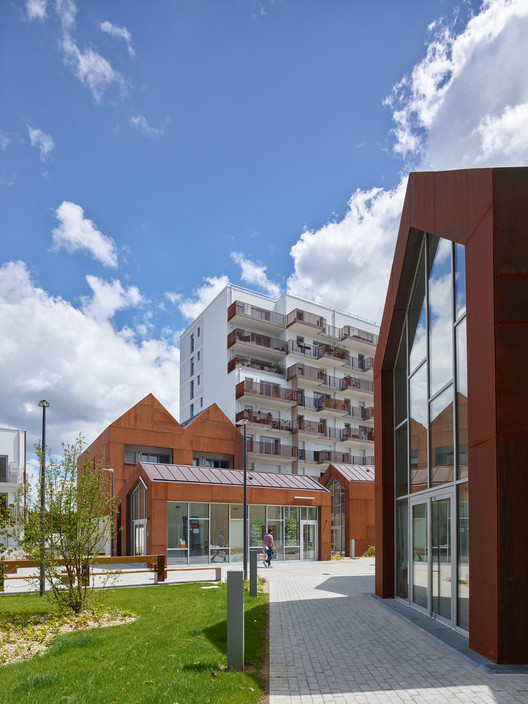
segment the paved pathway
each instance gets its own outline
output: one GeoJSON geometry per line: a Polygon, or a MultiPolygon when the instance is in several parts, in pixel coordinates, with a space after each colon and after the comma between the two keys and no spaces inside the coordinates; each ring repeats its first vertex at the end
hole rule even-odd
{"type": "Polygon", "coordinates": [[[374,592],[374,559],[362,558],[328,563],[276,563],[272,569],[261,568],[270,582],[271,610],[270,645],[270,704],[427,704],[432,703],[528,704],[528,675],[487,674],[477,666],[392,613],[366,594],[374,592]]]}

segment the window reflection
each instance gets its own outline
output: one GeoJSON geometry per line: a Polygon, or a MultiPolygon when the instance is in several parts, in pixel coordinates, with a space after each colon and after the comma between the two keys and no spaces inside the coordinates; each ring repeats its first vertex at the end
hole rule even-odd
{"type": "Polygon", "coordinates": [[[395,426],[399,425],[407,416],[407,375],[406,352],[406,341],[404,332],[400,346],[394,373],[395,385],[395,426]]]}
{"type": "Polygon", "coordinates": [[[466,289],[465,266],[465,248],[462,244],[455,243],[454,248],[455,274],[455,309],[456,313],[455,318],[458,319],[466,312],[466,289]]]}
{"type": "Polygon", "coordinates": [[[431,403],[430,443],[431,447],[431,485],[436,486],[453,481],[454,475],[453,411],[453,389],[451,385],[431,403]]]}
{"type": "Polygon", "coordinates": [[[430,255],[435,251],[434,261],[429,278],[429,340],[430,394],[433,395],[447,383],[453,379],[452,363],[452,305],[451,242],[429,235],[428,239],[430,255]]]}
{"type": "Polygon", "coordinates": [[[410,381],[410,469],[411,493],[428,488],[427,465],[427,386],[426,365],[424,364],[414,375],[410,381]]]}
{"type": "Polygon", "coordinates": [[[458,563],[458,576],[457,625],[469,631],[469,542],[468,499],[468,484],[464,483],[458,486],[458,520],[457,541],[458,563]]]}
{"type": "Polygon", "coordinates": [[[457,410],[457,453],[458,475],[459,480],[468,476],[468,434],[467,381],[467,352],[466,329],[466,321],[465,319],[456,327],[456,356],[457,410]]]}
{"type": "Polygon", "coordinates": [[[424,257],[423,251],[418,265],[414,287],[409,306],[408,318],[409,334],[409,372],[411,373],[425,357],[426,353],[426,317],[425,284],[424,257]]]}

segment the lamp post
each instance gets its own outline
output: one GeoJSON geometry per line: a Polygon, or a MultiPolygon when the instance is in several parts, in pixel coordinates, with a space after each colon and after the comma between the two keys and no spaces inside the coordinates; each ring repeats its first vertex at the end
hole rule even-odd
{"type": "MultiPolygon", "coordinates": [[[[105,471],[111,473],[111,496],[113,500],[114,494],[114,468],[105,468],[105,471]]],[[[111,525],[111,544],[110,549],[111,551],[110,556],[113,557],[114,547],[114,522],[112,519],[111,525]]],[[[114,507],[112,501],[112,505],[111,514],[113,520],[113,511],[114,507]]]]}
{"type": "Polygon", "coordinates": [[[50,405],[48,401],[44,400],[40,400],[38,406],[42,408],[42,429],[41,460],[40,485],[40,491],[41,513],[40,517],[41,521],[40,552],[40,590],[39,592],[41,597],[45,595],[45,567],[44,563],[45,547],[45,463],[46,441],[46,410],[50,405]]]}
{"type": "Polygon", "coordinates": [[[242,419],[235,424],[243,426],[244,447],[243,450],[243,564],[244,582],[247,578],[248,546],[248,534],[247,530],[248,526],[247,487],[247,444],[246,427],[248,423],[248,419],[242,419]]]}

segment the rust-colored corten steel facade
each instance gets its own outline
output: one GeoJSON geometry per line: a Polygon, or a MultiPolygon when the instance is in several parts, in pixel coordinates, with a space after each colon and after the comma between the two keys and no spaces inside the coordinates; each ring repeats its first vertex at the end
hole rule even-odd
{"type": "MultiPolygon", "coordinates": [[[[401,553],[395,553],[395,527],[398,502],[395,448],[395,368],[406,323],[409,329],[410,302],[423,245],[427,267],[427,251],[424,242],[431,235],[462,245],[465,249],[467,352],[467,507],[469,519],[469,578],[465,581],[469,591],[468,627],[470,648],[498,663],[528,663],[528,277],[528,168],[501,168],[410,174],[376,354],[374,373],[375,402],[376,514],[376,593],[382,598],[393,598],[401,588],[400,580],[407,580],[407,570],[402,569],[401,553]]],[[[409,453],[408,473],[422,461],[409,453]]],[[[412,488],[408,491],[410,509],[417,498],[412,488]]],[[[410,542],[408,561],[417,559],[410,542]]],[[[465,414],[464,408],[455,401],[458,415],[465,414]]],[[[434,487],[429,483],[430,501],[434,501],[434,487]]],[[[409,584],[409,595],[417,583],[409,584]]],[[[444,460],[443,472],[451,459],[444,460]]],[[[452,250],[455,262],[457,245],[452,250]]],[[[410,362],[407,369],[410,384],[410,362]]]]}
{"type": "MultiPolygon", "coordinates": [[[[343,500],[342,505],[343,516],[339,516],[339,510],[336,505],[333,510],[332,521],[333,529],[339,524],[339,530],[343,532],[342,546],[346,557],[351,557],[351,541],[354,540],[355,550],[355,557],[361,556],[370,546],[375,546],[375,499],[374,466],[358,465],[335,465],[331,464],[320,479],[322,485],[328,488],[332,485],[332,480],[342,487],[343,500]]],[[[335,498],[336,492],[332,492],[335,498]]],[[[332,547],[338,550],[337,546],[332,547]]]]}
{"type": "MultiPolygon", "coordinates": [[[[89,457],[113,470],[113,491],[120,499],[120,526],[116,550],[118,554],[132,554],[130,498],[139,485],[147,486],[145,551],[152,555],[167,551],[167,502],[198,502],[220,504],[243,504],[242,474],[243,462],[243,436],[215,403],[182,427],[153,395],[149,394],[105,429],[87,450],[89,457]],[[223,484],[221,479],[215,484],[152,480],[152,473],[144,468],[159,465],[187,467],[191,472],[200,470],[192,466],[203,460],[209,463],[208,472],[212,466],[235,470],[236,477],[231,486],[223,484]]],[[[248,504],[315,507],[317,512],[318,546],[318,559],[330,559],[330,496],[314,478],[302,477],[288,479],[284,474],[284,481],[274,479],[283,475],[269,475],[266,482],[258,481],[259,486],[251,486],[251,472],[248,490],[248,504]],[[311,482],[314,487],[302,488],[303,483],[311,482]]]]}

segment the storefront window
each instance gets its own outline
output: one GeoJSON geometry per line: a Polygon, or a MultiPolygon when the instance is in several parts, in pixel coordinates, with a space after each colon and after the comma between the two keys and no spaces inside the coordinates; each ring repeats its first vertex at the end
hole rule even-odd
{"type": "Polygon", "coordinates": [[[300,559],[300,535],[299,512],[299,507],[285,507],[285,560],[300,559]]]}
{"type": "Polygon", "coordinates": [[[168,564],[186,564],[188,552],[188,503],[167,502],[167,550],[168,564]]]}
{"type": "Polygon", "coordinates": [[[251,505],[249,508],[249,523],[250,527],[249,532],[249,547],[260,547],[263,543],[263,538],[266,532],[265,519],[265,506],[259,506],[251,505]]]}
{"type": "Polygon", "coordinates": [[[408,599],[408,571],[409,567],[408,554],[408,504],[407,500],[402,500],[397,502],[396,507],[396,595],[401,598],[408,599]]]}
{"type": "Polygon", "coordinates": [[[227,562],[229,554],[229,504],[210,504],[210,533],[211,537],[210,554],[211,563],[216,562],[227,562]]]}

